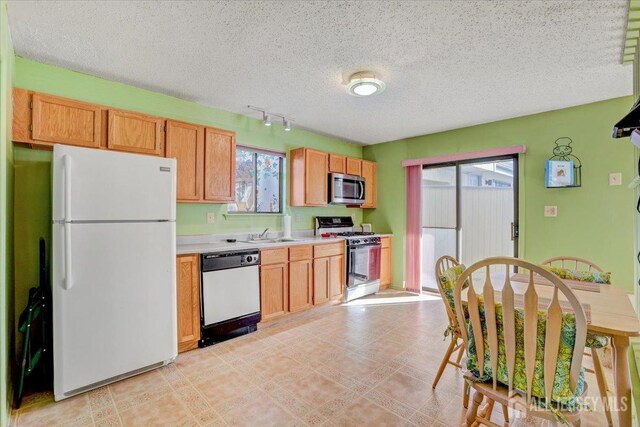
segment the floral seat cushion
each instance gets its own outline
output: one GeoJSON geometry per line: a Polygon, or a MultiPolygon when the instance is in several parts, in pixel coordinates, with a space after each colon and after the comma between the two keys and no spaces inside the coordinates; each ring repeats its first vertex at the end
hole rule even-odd
{"type": "MultiPolygon", "coordinates": [[[[581,372],[575,392],[570,389],[570,371],[575,340],[575,316],[571,313],[563,314],[560,342],[552,399],[555,403],[559,403],[565,408],[575,408],[578,404],[576,397],[582,395],[584,388],[584,368],[581,372]]],[[[479,372],[475,340],[470,322],[468,328],[469,332],[467,368],[477,381],[490,381],[492,377],[491,361],[484,309],[481,304],[480,315],[484,341],[484,372],[479,372]]],[[[539,310],[538,315],[535,366],[532,390],[532,394],[540,403],[544,402],[544,350],[546,327],[546,312],[539,310]]],[[[524,394],[527,387],[524,358],[524,309],[515,309],[516,357],[513,379],[513,387],[524,394]]],[[[499,342],[497,380],[501,383],[508,386],[508,373],[507,369],[503,327],[502,304],[496,303],[496,319],[499,342]]]]}
{"type": "MultiPolygon", "coordinates": [[[[453,313],[455,313],[454,290],[457,281],[466,268],[464,264],[459,264],[444,271],[438,279],[439,280],[445,295],[446,299],[444,302],[450,307],[453,313]]],[[[444,333],[445,337],[452,333],[456,329],[456,325],[450,324],[444,333]]],[[[464,282],[463,289],[467,288],[469,284],[468,281],[464,282]]],[[[465,318],[466,314],[466,306],[465,309],[465,318]]]]}
{"type": "Polygon", "coordinates": [[[553,273],[562,279],[589,282],[601,284],[611,284],[611,272],[586,271],[569,269],[555,266],[544,266],[544,268],[553,273]]]}
{"type": "MultiPolygon", "coordinates": [[[[565,268],[553,266],[544,266],[544,268],[553,273],[562,279],[589,282],[601,284],[610,284],[611,274],[610,272],[587,271],[567,269],[565,268]]],[[[605,348],[608,344],[609,340],[607,336],[590,333],[588,333],[585,346],[593,349],[605,348]]]]}

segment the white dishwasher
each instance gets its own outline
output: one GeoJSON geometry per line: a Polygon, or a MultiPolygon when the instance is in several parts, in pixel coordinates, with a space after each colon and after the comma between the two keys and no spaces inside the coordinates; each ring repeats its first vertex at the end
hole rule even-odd
{"type": "Polygon", "coordinates": [[[258,330],[256,324],[261,320],[260,301],[259,265],[260,261],[258,249],[249,249],[240,251],[201,254],[201,270],[202,274],[201,289],[201,338],[199,342],[200,348],[209,345],[258,330]]]}

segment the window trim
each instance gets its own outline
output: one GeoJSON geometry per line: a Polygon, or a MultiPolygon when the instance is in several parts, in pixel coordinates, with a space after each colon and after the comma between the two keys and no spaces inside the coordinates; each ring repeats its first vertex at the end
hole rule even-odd
{"type": "Polygon", "coordinates": [[[236,151],[239,150],[251,151],[253,154],[254,169],[256,173],[254,177],[254,187],[255,185],[254,199],[255,211],[229,211],[229,205],[236,203],[234,195],[234,203],[227,203],[227,215],[233,216],[236,215],[285,215],[286,197],[286,165],[287,159],[286,152],[283,152],[245,145],[236,145],[236,151]],[[276,156],[280,158],[279,173],[279,191],[280,195],[279,200],[279,210],[276,212],[258,212],[257,209],[258,189],[257,182],[257,158],[256,154],[263,154],[272,156],[276,156]]]}

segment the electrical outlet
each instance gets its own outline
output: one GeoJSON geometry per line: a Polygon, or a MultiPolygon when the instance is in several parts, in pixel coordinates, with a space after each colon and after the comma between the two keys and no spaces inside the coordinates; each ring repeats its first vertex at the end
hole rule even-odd
{"type": "Polygon", "coordinates": [[[301,220],[301,215],[296,213],[294,217],[295,221],[296,222],[300,222],[301,220]]]}
{"type": "Polygon", "coordinates": [[[207,214],[207,224],[214,224],[215,222],[215,213],[211,212],[210,212],[208,213],[207,214]]]}
{"type": "Polygon", "coordinates": [[[612,186],[618,186],[622,185],[622,175],[619,171],[618,173],[610,173],[609,176],[609,185],[612,186]]]}
{"type": "Polygon", "coordinates": [[[544,216],[547,217],[557,217],[557,206],[545,206],[544,209],[544,216]]]}

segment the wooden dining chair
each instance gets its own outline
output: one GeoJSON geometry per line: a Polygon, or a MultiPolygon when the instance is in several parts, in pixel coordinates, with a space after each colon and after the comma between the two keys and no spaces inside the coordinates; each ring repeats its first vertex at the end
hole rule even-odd
{"type": "Polygon", "coordinates": [[[466,419],[467,427],[477,423],[494,426],[489,417],[478,414],[478,408],[484,397],[488,398],[488,405],[492,408],[495,401],[501,405],[508,425],[508,407],[523,410],[528,414],[551,421],[561,417],[573,425],[580,424],[580,408],[575,398],[583,395],[586,389],[582,367],[582,361],[587,329],[585,314],[573,291],[558,277],[540,266],[516,258],[496,257],[479,261],[464,271],[458,280],[454,290],[456,316],[460,325],[466,323],[462,295],[464,282],[471,282],[465,298],[470,328],[461,327],[462,338],[467,349],[467,380],[475,391],[466,419]],[[515,294],[510,277],[513,266],[528,271],[529,278],[524,295],[515,294]],[[540,275],[554,286],[552,298],[539,298],[534,282],[534,274],[540,275]],[[491,278],[491,272],[505,272],[502,285],[496,290],[491,278]],[[473,274],[485,276],[482,287],[473,287],[473,274]],[[566,301],[560,302],[560,292],[566,301]]]}
{"type": "Polygon", "coordinates": [[[556,266],[563,268],[572,268],[576,270],[585,271],[592,271],[603,272],[604,270],[594,263],[585,259],[569,256],[559,256],[557,257],[549,258],[541,263],[541,265],[556,266]]]}
{"type": "MultiPolygon", "coordinates": [[[[461,367],[460,363],[465,350],[463,344],[459,325],[455,313],[453,294],[454,288],[458,278],[466,268],[454,258],[446,255],[439,258],[436,262],[435,268],[436,272],[436,280],[439,292],[444,303],[449,322],[449,326],[445,332],[445,336],[451,335],[451,341],[443,358],[431,387],[435,389],[445,369],[449,364],[459,368],[461,367]],[[458,353],[455,361],[451,359],[452,354],[458,350],[458,353]]],[[[469,394],[468,384],[465,384],[464,393],[464,407],[467,407],[469,394]]]]}
{"type": "MultiPolygon", "coordinates": [[[[590,349],[590,354],[592,357],[594,369],[592,370],[588,369],[586,370],[595,374],[600,396],[603,402],[604,410],[609,426],[613,426],[613,421],[608,399],[608,389],[609,389],[601,359],[598,351],[608,346],[610,340],[607,336],[590,333],[588,333],[585,346],[590,349]]],[[[585,259],[571,256],[558,256],[543,261],[541,265],[547,267],[559,267],[563,269],[573,269],[578,272],[590,272],[603,273],[598,276],[604,277],[604,270],[594,263],[585,259]]],[[[593,281],[593,275],[585,274],[579,274],[575,277],[585,281],[593,281]]],[[[561,279],[564,276],[560,275],[561,279]]]]}

